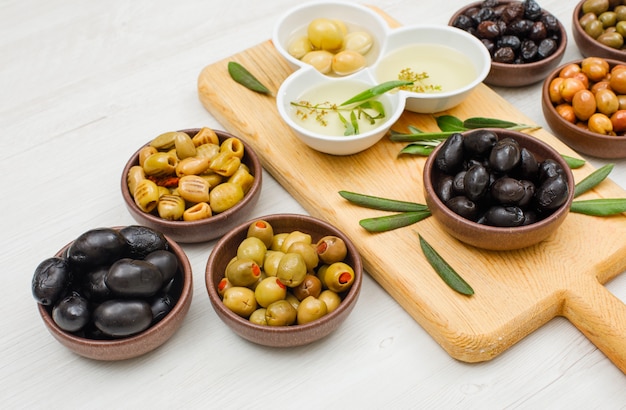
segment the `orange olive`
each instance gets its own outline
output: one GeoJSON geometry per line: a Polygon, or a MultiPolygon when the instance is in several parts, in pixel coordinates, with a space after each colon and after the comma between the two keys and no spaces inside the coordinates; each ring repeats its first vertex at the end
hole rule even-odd
{"type": "Polygon", "coordinates": [[[609,116],[619,109],[619,102],[617,97],[615,93],[610,89],[600,89],[595,95],[597,110],[601,113],[609,116]]]}
{"type": "Polygon", "coordinates": [[[590,89],[593,94],[597,93],[597,91],[601,89],[605,89],[610,88],[610,84],[609,81],[605,80],[603,80],[593,84],[590,89]]]}
{"type": "Polygon", "coordinates": [[[569,63],[562,68],[559,73],[559,77],[564,78],[568,78],[573,77],[575,73],[580,73],[581,71],[581,66],[575,63],[569,63]]]}
{"type": "Polygon", "coordinates": [[[550,99],[553,104],[558,104],[563,102],[563,100],[560,93],[560,87],[561,83],[565,80],[561,77],[555,77],[550,83],[548,92],[549,92],[550,99]]]}
{"type": "Polygon", "coordinates": [[[601,113],[597,113],[592,115],[588,121],[588,127],[591,132],[593,132],[604,135],[614,135],[612,122],[609,117],[601,113]]]}
{"type": "Polygon", "coordinates": [[[618,132],[622,132],[626,131],[626,110],[621,109],[613,113],[613,114],[610,118],[612,123],[613,129],[613,131],[618,132]]]}
{"type": "Polygon", "coordinates": [[[626,94],[626,68],[621,68],[612,70],[610,80],[610,85],[613,90],[618,94],[626,94]]]}
{"type": "Polygon", "coordinates": [[[577,119],[576,120],[576,115],[573,108],[570,104],[564,103],[557,105],[555,108],[559,116],[563,118],[565,120],[572,123],[575,123],[577,119]]]}
{"type": "Polygon", "coordinates": [[[587,88],[585,86],[578,78],[565,78],[561,84],[560,83],[559,89],[561,96],[564,101],[571,102],[576,92],[587,88]]]}
{"type": "Polygon", "coordinates": [[[579,90],[574,96],[572,102],[572,106],[575,114],[578,119],[584,121],[588,120],[596,111],[596,99],[594,95],[591,91],[587,90],[579,90]]]}
{"type": "Polygon", "coordinates": [[[582,72],[586,74],[590,80],[595,82],[600,81],[605,78],[609,71],[609,64],[605,59],[597,57],[589,57],[584,59],[581,64],[581,68],[582,72]]]}

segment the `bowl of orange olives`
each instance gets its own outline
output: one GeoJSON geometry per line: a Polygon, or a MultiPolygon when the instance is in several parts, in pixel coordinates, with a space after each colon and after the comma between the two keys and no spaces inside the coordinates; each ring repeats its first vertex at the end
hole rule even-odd
{"type": "Polygon", "coordinates": [[[194,243],[210,241],[223,235],[239,223],[248,219],[261,194],[262,180],[262,166],[254,150],[243,140],[227,132],[204,127],[174,131],[168,131],[155,136],[133,154],[123,169],[121,177],[121,192],[128,211],[137,222],[166,234],[175,241],[183,243],[194,243]]]}
{"type": "Polygon", "coordinates": [[[600,158],[611,159],[626,158],[626,65],[622,61],[593,57],[586,58],[569,62],[555,69],[544,81],[542,89],[542,108],[545,119],[554,134],[569,146],[580,153],[600,158]]]}
{"type": "Polygon", "coordinates": [[[572,16],[572,35],[577,46],[583,56],[588,57],[592,56],[618,60],[626,60],[626,49],[624,39],[626,35],[626,7],[621,0],[582,0],[575,6],[572,16]]]}
{"type": "Polygon", "coordinates": [[[342,324],[354,309],[360,293],[363,271],[361,258],[355,246],[345,234],[327,222],[307,215],[291,214],[272,214],[242,223],[221,238],[215,246],[206,264],[205,279],[206,287],[211,304],[219,317],[234,333],[253,343],[274,347],[290,347],[308,344],[328,336],[342,324]]]}

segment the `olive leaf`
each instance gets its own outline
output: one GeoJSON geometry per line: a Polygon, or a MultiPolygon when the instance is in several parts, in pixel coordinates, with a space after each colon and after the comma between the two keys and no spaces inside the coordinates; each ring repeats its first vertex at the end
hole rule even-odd
{"type": "Polygon", "coordinates": [[[427,206],[423,204],[385,198],[362,194],[343,190],[338,192],[340,196],[352,203],[367,208],[381,210],[395,212],[412,212],[428,210],[427,206]]]}
{"type": "Polygon", "coordinates": [[[436,272],[448,286],[457,292],[469,296],[474,295],[474,290],[439,254],[420,234],[416,232],[419,238],[420,246],[427,260],[436,272]]]}
{"type": "Polygon", "coordinates": [[[576,158],[566,155],[563,154],[561,155],[571,170],[572,169],[576,169],[581,167],[585,165],[586,161],[584,159],[576,158]]]}
{"type": "Polygon", "coordinates": [[[365,229],[370,232],[385,232],[414,224],[432,215],[428,209],[423,211],[404,212],[380,217],[366,218],[359,221],[359,224],[365,229]]]}
{"type": "Polygon", "coordinates": [[[369,100],[375,97],[383,94],[393,89],[406,85],[410,85],[413,83],[409,81],[392,80],[380,84],[366,90],[360,93],[340,104],[340,106],[344,106],[364,101],[369,100]]]}
{"type": "Polygon", "coordinates": [[[451,115],[444,115],[436,117],[436,122],[441,131],[448,132],[459,132],[466,131],[468,128],[464,126],[463,121],[456,117],[451,115]]]}
{"type": "Polygon", "coordinates": [[[575,185],[574,198],[594,188],[606,178],[614,168],[614,164],[609,163],[596,170],[575,185]]]}
{"type": "Polygon", "coordinates": [[[266,94],[270,94],[269,89],[264,85],[255,77],[244,67],[240,64],[231,60],[228,64],[228,70],[229,74],[233,80],[251,90],[259,93],[266,94]]]}
{"type": "Polygon", "coordinates": [[[626,198],[602,198],[600,199],[583,200],[573,201],[570,207],[570,212],[579,213],[594,216],[608,216],[620,214],[626,212],[626,198]]]}

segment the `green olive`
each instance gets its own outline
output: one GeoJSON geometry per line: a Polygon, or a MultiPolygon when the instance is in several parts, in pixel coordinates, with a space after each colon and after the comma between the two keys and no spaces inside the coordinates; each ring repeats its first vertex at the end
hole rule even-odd
{"type": "Polygon", "coordinates": [[[295,323],[297,315],[297,310],[293,307],[291,303],[284,299],[275,302],[269,305],[266,309],[266,313],[265,315],[267,324],[271,326],[287,326],[295,323]]]}
{"type": "Polygon", "coordinates": [[[271,249],[266,252],[263,267],[264,272],[269,276],[276,276],[277,271],[280,260],[283,257],[284,253],[280,251],[276,251],[271,249]]]}
{"type": "Polygon", "coordinates": [[[596,40],[605,45],[612,48],[619,49],[623,46],[624,42],[624,37],[616,31],[614,32],[606,32],[597,37],[596,40]]]}
{"type": "Polygon", "coordinates": [[[296,287],[303,281],[307,273],[307,268],[303,257],[297,253],[286,253],[281,259],[279,263],[276,275],[287,287],[296,287]]]}
{"type": "Polygon", "coordinates": [[[309,52],[312,51],[312,46],[307,36],[301,36],[290,42],[288,46],[288,53],[296,59],[300,59],[309,52]]]}
{"type": "Polygon", "coordinates": [[[597,15],[593,13],[586,13],[579,19],[579,23],[584,30],[588,24],[592,21],[598,20],[597,19],[597,15]]]}
{"type": "Polygon", "coordinates": [[[196,147],[190,136],[186,133],[182,132],[177,132],[175,135],[175,145],[176,153],[179,159],[183,159],[196,156],[196,147]]]}
{"type": "Polygon", "coordinates": [[[343,50],[333,56],[331,68],[332,72],[340,76],[345,76],[357,72],[366,66],[366,61],[364,56],[358,52],[353,50],[343,50]]]}
{"type": "Polygon", "coordinates": [[[294,308],[295,309],[297,310],[300,303],[300,301],[295,297],[293,293],[289,292],[288,292],[285,298],[294,308]]]}
{"type": "Polygon", "coordinates": [[[312,243],[312,239],[310,235],[300,231],[295,230],[289,233],[288,233],[281,245],[280,251],[287,252],[292,243],[299,242],[312,243]]]}
{"type": "Polygon", "coordinates": [[[592,21],[591,21],[586,25],[584,29],[587,34],[591,37],[595,39],[597,39],[604,31],[603,23],[598,20],[594,20],[592,21]]]}
{"type": "Polygon", "coordinates": [[[345,35],[344,40],[344,50],[352,50],[364,55],[371,49],[374,41],[373,40],[372,35],[367,32],[363,31],[355,31],[349,33],[345,35]]]}
{"type": "Polygon", "coordinates": [[[143,167],[146,175],[158,177],[164,177],[174,175],[176,169],[177,161],[176,157],[166,152],[158,152],[149,156],[145,159],[143,167]]]}
{"type": "Polygon", "coordinates": [[[284,242],[288,235],[288,233],[279,233],[274,235],[272,239],[272,243],[270,247],[271,250],[279,251],[283,252],[281,250],[284,242]]]}
{"type": "Polygon", "coordinates": [[[230,282],[226,277],[223,277],[219,282],[217,286],[217,290],[220,297],[223,297],[225,292],[228,288],[233,287],[233,286],[230,282]]]}
{"type": "Polygon", "coordinates": [[[324,18],[317,18],[310,22],[307,28],[307,36],[314,48],[321,50],[333,51],[338,50],[343,46],[344,32],[340,24],[330,19],[324,18]]]}
{"type": "Polygon", "coordinates": [[[244,287],[234,286],[227,289],[224,293],[223,302],[225,306],[236,314],[247,319],[257,308],[257,304],[254,293],[251,289],[244,287]]]}
{"type": "Polygon", "coordinates": [[[618,21],[622,21],[626,20],[626,5],[620,5],[614,8],[614,12],[616,13],[616,17],[618,21]]]}
{"type": "Polygon", "coordinates": [[[320,259],[326,264],[330,264],[336,262],[342,261],[346,257],[347,253],[347,248],[345,243],[342,239],[338,237],[333,235],[329,235],[321,238],[316,245],[316,249],[320,259]]]}
{"type": "Polygon", "coordinates": [[[616,32],[620,34],[622,37],[626,36],[626,20],[622,20],[617,23],[615,27],[616,28],[616,32]]]}
{"type": "Polygon", "coordinates": [[[302,300],[297,310],[297,324],[303,324],[308,323],[318,319],[322,317],[328,313],[328,309],[325,302],[312,296],[309,296],[302,300]]]}
{"type": "Polygon", "coordinates": [[[266,252],[267,252],[267,248],[264,242],[260,239],[256,237],[246,237],[239,245],[237,251],[237,257],[240,259],[251,259],[255,261],[259,266],[263,266],[266,252]]]}
{"type": "Polygon", "coordinates": [[[214,212],[219,213],[227,210],[231,208],[242,200],[245,195],[241,186],[233,183],[226,182],[221,184],[220,184],[212,189],[209,194],[209,204],[214,212]]]}
{"type": "Polygon", "coordinates": [[[181,196],[168,194],[160,196],[157,206],[157,211],[160,218],[167,220],[174,221],[182,219],[186,208],[186,204],[184,199],[181,196]]]}
{"type": "Polygon", "coordinates": [[[143,212],[150,213],[157,207],[160,196],[160,191],[157,185],[152,181],[148,179],[144,179],[139,181],[135,189],[134,194],[134,202],[143,212]]]}
{"type": "Polygon", "coordinates": [[[301,61],[312,66],[322,74],[329,74],[332,70],[332,61],[334,56],[331,52],[324,50],[314,50],[302,56],[301,61]]]}
{"type": "Polygon", "coordinates": [[[299,241],[292,243],[286,253],[299,253],[304,259],[307,271],[312,271],[318,265],[319,261],[319,257],[314,246],[310,243],[299,241]]]}
{"type": "Polygon", "coordinates": [[[209,202],[210,198],[210,186],[208,182],[200,176],[194,175],[185,175],[179,179],[177,192],[182,198],[191,203],[209,202]]]}
{"type": "Polygon", "coordinates": [[[328,266],[324,274],[324,282],[327,288],[338,293],[349,289],[353,283],[355,274],[351,266],[343,262],[337,262],[328,266]]]}
{"type": "Polygon", "coordinates": [[[323,300],[326,304],[328,309],[328,313],[334,311],[341,303],[341,298],[336,292],[326,289],[320,293],[318,299],[323,300]]]}
{"type": "Polygon", "coordinates": [[[611,11],[607,11],[602,13],[598,16],[598,20],[602,22],[604,28],[612,27],[616,25],[617,21],[617,16],[615,12],[611,11]]]}
{"type": "Polygon", "coordinates": [[[158,150],[163,151],[168,150],[174,148],[176,136],[179,132],[166,132],[159,135],[153,139],[150,143],[150,145],[158,150]]]}
{"type": "Polygon", "coordinates": [[[254,291],[256,300],[259,305],[263,307],[268,307],[272,303],[279,300],[283,300],[286,296],[287,291],[285,286],[277,277],[265,277],[256,287],[254,291]]]}
{"type": "Polygon", "coordinates": [[[583,14],[590,12],[595,13],[593,14],[599,15],[605,11],[609,10],[610,5],[608,0],[585,0],[582,5],[582,10],[583,14]]]}
{"type": "Polygon", "coordinates": [[[239,286],[248,287],[253,285],[259,278],[261,274],[261,269],[257,263],[250,259],[240,259],[238,258],[227,265],[225,276],[233,286],[239,286]]]}
{"type": "Polygon", "coordinates": [[[249,321],[256,324],[265,326],[267,325],[266,316],[266,309],[264,308],[259,308],[252,313],[249,318],[249,321]]]}
{"type": "Polygon", "coordinates": [[[292,289],[292,293],[297,299],[301,301],[307,297],[312,296],[317,298],[320,294],[322,290],[322,286],[321,282],[318,277],[310,274],[307,274],[302,282],[297,286],[292,289]]]}
{"type": "Polygon", "coordinates": [[[249,225],[247,233],[247,237],[256,237],[262,240],[268,249],[271,248],[273,236],[274,236],[273,227],[267,221],[261,220],[256,220],[249,225]]]}

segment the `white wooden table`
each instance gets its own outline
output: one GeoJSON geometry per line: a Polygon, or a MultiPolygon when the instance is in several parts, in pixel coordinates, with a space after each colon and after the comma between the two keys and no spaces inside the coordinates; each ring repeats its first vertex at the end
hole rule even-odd
{"type": "MultiPolygon", "coordinates": [[[[269,39],[277,17],[300,0],[162,1],[0,0],[0,128],[2,144],[0,167],[5,195],[0,211],[2,290],[0,341],[0,406],[7,408],[530,408],[623,408],[626,404],[626,377],[566,319],[553,320],[490,362],[467,364],[452,359],[375,281],[366,276],[358,305],[345,325],[322,341],[306,347],[283,350],[265,348],[244,341],[226,328],[214,313],[205,290],[203,270],[214,243],[183,246],[194,268],[194,301],[180,332],[158,350],[134,360],[110,363],[87,360],[71,353],[50,337],[39,317],[29,288],[36,264],[89,228],[135,223],[123,205],[119,187],[120,173],[127,158],[146,140],[163,131],[200,126],[221,127],[199,103],[196,88],[197,76],[205,66],[269,39]]],[[[446,24],[452,12],[468,2],[464,0],[373,0],[367,3],[378,7],[404,25],[427,23],[446,24]]],[[[306,211],[267,173],[255,215],[306,211]]],[[[537,123],[546,127],[540,107],[540,85],[517,89],[496,90],[537,123]]],[[[557,16],[570,29],[574,0],[544,0],[539,3],[557,16]]],[[[626,277],[621,275],[606,287],[622,300],[626,300],[626,277]]],[[[617,161],[611,178],[626,189],[626,161],[617,161]]],[[[564,62],[581,57],[571,37],[564,62]]],[[[609,161],[589,159],[596,168],[609,161]]]]}

